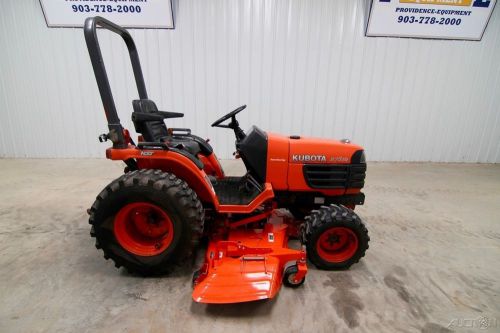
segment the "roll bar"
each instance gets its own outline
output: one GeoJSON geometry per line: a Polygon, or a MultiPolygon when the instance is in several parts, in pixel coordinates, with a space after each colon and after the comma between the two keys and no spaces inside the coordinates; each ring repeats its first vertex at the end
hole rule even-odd
{"type": "Polygon", "coordinates": [[[97,26],[107,29],[121,36],[127,46],[140,99],[146,99],[148,98],[145,84],[138,53],[133,39],[127,30],[116,24],[100,16],[86,18],[84,26],[84,34],[91,61],[107,119],[109,132],[108,137],[113,143],[113,148],[126,148],[127,144],[124,139],[123,130],[116,108],[102,56],[96,30],[97,26]]]}

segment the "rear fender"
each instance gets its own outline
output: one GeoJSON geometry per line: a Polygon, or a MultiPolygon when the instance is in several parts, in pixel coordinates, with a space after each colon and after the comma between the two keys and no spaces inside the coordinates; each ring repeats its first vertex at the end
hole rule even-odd
{"type": "Polygon", "coordinates": [[[206,172],[205,173],[211,176],[213,176],[219,179],[223,179],[224,177],[224,173],[222,168],[214,152],[210,154],[211,155],[205,156],[202,154],[198,154],[198,159],[204,164],[204,168],[202,169],[206,172]]]}
{"type": "Polygon", "coordinates": [[[116,149],[110,148],[106,150],[106,158],[113,160],[120,160],[135,159],[139,169],[157,169],[175,174],[178,177],[183,180],[195,191],[202,202],[211,204],[218,208],[219,203],[214,190],[208,177],[204,170],[200,169],[196,164],[187,157],[174,151],[162,150],[149,150],[145,149],[141,150],[130,147],[125,149],[116,149]]]}

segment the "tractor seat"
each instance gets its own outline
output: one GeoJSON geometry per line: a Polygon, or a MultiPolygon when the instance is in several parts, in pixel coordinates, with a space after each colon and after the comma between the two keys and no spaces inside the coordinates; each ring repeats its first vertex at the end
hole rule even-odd
{"type": "MultiPolygon", "coordinates": [[[[146,142],[164,142],[170,147],[187,151],[195,157],[200,153],[206,156],[210,155],[213,151],[212,147],[204,140],[197,136],[189,134],[177,135],[170,135],[166,126],[163,120],[138,120],[139,117],[133,117],[134,126],[137,133],[141,134],[146,142]]],[[[165,119],[184,116],[180,113],[175,113],[159,112],[157,106],[152,100],[146,99],[139,100],[133,100],[133,107],[135,115],[148,114],[162,114],[165,119]]]]}
{"type": "Polygon", "coordinates": [[[192,154],[193,156],[197,156],[201,151],[200,145],[195,141],[188,138],[171,136],[163,137],[160,141],[165,143],[170,147],[182,150],[185,150],[192,154]]]}

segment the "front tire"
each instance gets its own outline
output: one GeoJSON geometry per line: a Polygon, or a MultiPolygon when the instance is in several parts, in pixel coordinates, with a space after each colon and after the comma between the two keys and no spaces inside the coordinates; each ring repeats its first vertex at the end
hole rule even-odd
{"type": "Polygon", "coordinates": [[[332,270],[340,270],[349,268],[353,264],[358,262],[364,255],[369,246],[368,244],[370,239],[366,228],[357,214],[352,210],[344,206],[332,204],[313,211],[306,219],[302,229],[302,237],[307,247],[307,252],[309,260],[319,269],[332,270]]]}
{"type": "Polygon", "coordinates": [[[128,271],[138,273],[142,275],[155,275],[168,273],[175,265],[183,263],[186,258],[190,257],[203,232],[204,212],[202,205],[196,194],[184,181],[169,173],[165,173],[160,170],[138,170],[127,173],[110,183],[97,197],[90,211],[91,236],[96,238],[96,247],[103,250],[105,259],[112,258],[117,268],[124,266],[128,271]]]}

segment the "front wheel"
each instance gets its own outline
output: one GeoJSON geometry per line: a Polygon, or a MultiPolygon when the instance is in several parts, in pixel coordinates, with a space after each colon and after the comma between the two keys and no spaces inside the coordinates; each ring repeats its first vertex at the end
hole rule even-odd
{"type": "Polygon", "coordinates": [[[320,269],[333,270],[347,269],[362,258],[369,246],[368,244],[370,239],[366,228],[357,214],[353,211],[345,206],[332,204],[313,211],[306,219],[302,231],[302,238],[306,242],[308,257],[311,262],[320,269]]]}
{"type": "Polygon", "coordinates": [[[174,175],[157,170],[139,170],[126,173],[109,184],[97,197],[90,211],[91,236],[96,238],[96,247],[103,250],[105,259],[111,258],[117,267],[123,266],[130,271],[146,275],[154,275],[168,273],[175,264],[181,264],[192,252],[202,234],[204,219],[204,213],[203,208],[196,194],[185,182],[174,175]]]}

